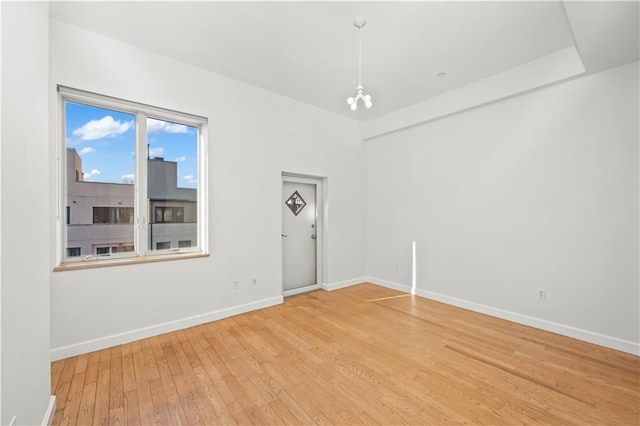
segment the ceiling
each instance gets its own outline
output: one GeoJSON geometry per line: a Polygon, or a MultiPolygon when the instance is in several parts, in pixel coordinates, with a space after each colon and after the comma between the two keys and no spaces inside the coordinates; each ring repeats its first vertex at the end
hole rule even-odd
{"type": "Polygon", "coordinates": [[[172,2],[52,2],[50,8],[50,17],[167,56],[360,121],[375,119],[574,45],[592,71],[638,60],[638,2],[565,2],[558,1],[448,2],[172,2]],[[365,91],[373,96],[374,107],[351,112],[345,98],[354,96],[357,83],[357,31],[353,24],[355,16],[364,16],[368,22],[362,31],[362,78],[365,91]]]}

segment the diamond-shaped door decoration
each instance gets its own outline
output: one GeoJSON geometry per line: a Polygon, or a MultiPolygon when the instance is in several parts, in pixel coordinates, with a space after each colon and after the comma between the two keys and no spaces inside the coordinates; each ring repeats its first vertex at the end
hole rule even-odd
{"type": "Polygon", "coordinates": [[[290,209],[293,213],[293,214],[297,216],[307,204],[296,190],[289,198],[286,202],[286,204],[290,209]]]}

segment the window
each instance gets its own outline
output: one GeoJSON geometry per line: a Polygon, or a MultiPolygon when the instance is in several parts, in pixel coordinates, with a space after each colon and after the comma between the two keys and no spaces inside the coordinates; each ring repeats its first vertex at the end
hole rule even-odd
{"type": "Polygon", "coordinates": [[[125,253],[133,251],[133,247],[132,243],[127,245],[109,246],[99,246],[95,247],[95,255],[100,256],[109,256],[115,253],[125,253]]]}
{"type": "Polygon", "coordinates": [[[133,224],[134,212],[133,207],[93,207],[93,224],[103,223],[104,224],[133,224]]]}
{"type": "Polygon", "coordinates": [[[155,223],[184,223],[184,207],[155,207],[155,223]]]}
{"type": "Polygon", "coordinates": [[[100,256],[109,255],[110,255],[110,248],[108,247],[97,247],[96,250],[96,255],[100,256]]]}
{"type": "Polygon", "coordinates": [[[151,255],[158,250],[167,250],[173,244],[192,252],[206,252],[206,168],[206,137],[207,119],[195,116],[67,88],[59,87],[62,125],[60,174],[61,188],[60,205],[67,207],[59,213],[67,218],[62,222],[61,261],[93,260],[92,256],[96,258],[151,255]],[[73,221],[69,216],[71,203],[74,208],[73,221]]]}
{"type": "Polygon", "coordinates": [[[124,245],[122,246],[115,246],[111,247],[111,253],[118,253],[133,252],[133,245],[124,245]]]}
{"type": "Polygon", "coordinates": [[[156,244],[156,248],[157,250],[161,250],[170,249],[170,242],[165,241],[163,242],[157,242],[156,244]]]}

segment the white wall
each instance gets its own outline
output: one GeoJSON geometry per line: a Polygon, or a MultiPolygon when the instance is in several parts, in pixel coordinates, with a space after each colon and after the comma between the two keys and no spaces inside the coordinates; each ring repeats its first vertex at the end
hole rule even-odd
{"type": "Polygon", "coordinates": [[[50,399],[49,313],[49,263],[47,255],[48,245],[43,243],[49,234],[48,210],[43,207],[49,198],[47,183],[49,168],[48,97],[48,3],[1,2],[2,61],[1,106],[2,115],[0,179],[2,187],[0,282],[1,286],[1,385],[0,423],[6,425],[15,415],[17,424],[27,425],[42,424],[50,399]]]}
{"type": "MultiPolygon", "coordinates": [[[[2,314],[2,244],[0,243],[0,425],[2,422],[2,346],[2,328],[1,326],[2,314]]],[[[3,41],[1,26],[0,27],[0,166],[2,163],[2,122],[3,120],[1,95],[2,91],[2,63],[3,57],[1,53],[2,51],[2,39],[3,41]]],[[[0,170],[0,242],[2,241],[2,178],[1,167],[0,170]]],[[[2,4],[0,4],[0,26],[2,22],[2,4]]]]}
{"type": "Polygon", "coordinates": [[[411,242],[417,243],[417,293],[632,352],[639,353],[639,257],[638,248],[639,188],[638,147],[639,141],[638,62],[499,102],[371,140],[366,144],[367,166],[367,275],[387,284],[411,285],[411,242]],[[537,300],[537,288],[546,288],[547,300],[537,300]]]}
{"type": "MultiPolygon", "coordinates": [[[[209,117],[210,213],[210,258],[66,272],[51,272],[51,344],[53,357],[57,358],[165,330],[161,325],[167,323],[166,327],[181,326],[237,311],[277,303],[281,300],[281,270],[280,209],[281,171],[328,177],[329,231],[325,238],[328,246],[326,283],[334,283],[365,276],[365,240],[363,214],[365,178],[364,147],[355,122],[272,93],[55,21],[50,22],[51,75],[49,94],[54,98],[56,84],[209,117]],[[241,281],[238,291],[231,288],[234,280],[241,281]],[[249,284],[254,276],[259,282],[255,288],[249,284]]],[[[50,103],[51,121],[50,140],[55,144],[57,108],[54,99],[50,103]]],[[[53,253],[57,243],[52,229],[49,250],[53,253]]],[[[52,170],[49,190],[55,194],[55,174],[52,170]]],[[[56,210],[54,194],[50,198],[50,215],[56,210]]],[[[56,265],[52,253],[50,268],[56,265]]]]}

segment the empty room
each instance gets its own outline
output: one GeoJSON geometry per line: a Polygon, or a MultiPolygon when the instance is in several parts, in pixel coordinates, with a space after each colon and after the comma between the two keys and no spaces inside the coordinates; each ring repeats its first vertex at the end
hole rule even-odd
{"type": "Polygon", "coordinates": [[[640,425],[640,23],[640,1],[281,1],[32,1],[0,1],[0,425],[299,424],[558,424],[640,425]]]}

